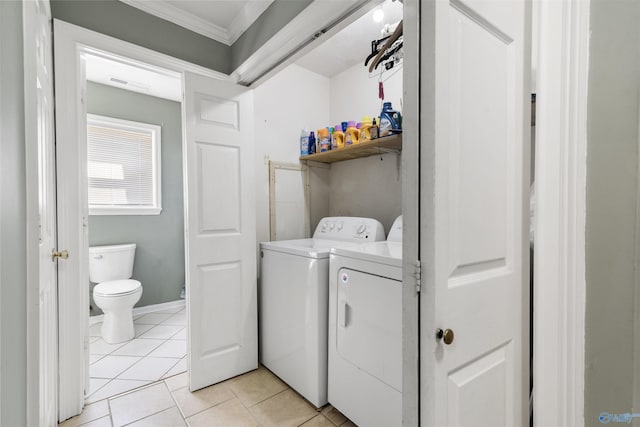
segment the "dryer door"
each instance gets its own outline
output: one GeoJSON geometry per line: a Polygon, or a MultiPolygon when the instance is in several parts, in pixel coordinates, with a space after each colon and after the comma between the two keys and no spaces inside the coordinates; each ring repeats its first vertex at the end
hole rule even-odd
{"type": "Polygon", "coordinates": [[[336,345],[338,354],[344,359],[374,377],[401,392],[402,388],[402,297],[401,290],[402,282],[388,278],[345,268],[338,271],[336,345]]]}

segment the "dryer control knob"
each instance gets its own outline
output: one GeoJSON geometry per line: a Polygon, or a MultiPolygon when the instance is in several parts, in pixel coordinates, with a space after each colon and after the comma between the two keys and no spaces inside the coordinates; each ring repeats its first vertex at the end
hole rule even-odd
{"type": "Polygon", "coordinates": [[[329,224],[329,230],[333,230],[335,228],[335,224],[332,222],[330,223],[329,224]]]}
{"type": "Polygon", "coordinates": [[[364,233],[366,229],[366,225],[365,224],[361,224],[357,227],[356,232],[357,234],[361,234],[364,233]]]}
{"type": "Polygon", "coordinates": [[[343,229],[343,223],[341,222],[337,224],[337,230],[339,231],[343,229]]]}

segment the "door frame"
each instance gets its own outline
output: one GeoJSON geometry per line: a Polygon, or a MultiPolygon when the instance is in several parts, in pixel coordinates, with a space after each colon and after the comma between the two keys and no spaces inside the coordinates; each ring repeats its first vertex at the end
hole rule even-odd
{"type": "Polygon", "coordinates": [[[420,164],[420,135],[421,129],[420,110],[422,106],[420,95],[420,32],[421,8],[424,2],[413,0],[405,0],[403,4],[404,47],[405,51],[403,67],[403,126],[402,181],[402,206],[403,222],[402,251],[403,255],[402,268],[402,329],[403,333],[402,372],[402,405],[403,427],[419,426],[421,422],[420,406],[426,385],[421,382],[420,373],[421,358],[425,353],[421,352],[420,334],[421,322],[420,313],[424,308],[424,294],[429,292],[426,288],[421,286],[420,217],[420,168],[429,166],[420,164]],[[414,140],[418,143],[408,143],[414,140]]]}
{"type": "Polygon", "coordinates": [[[586,198],[587,110],[590,1],[563,2],[538,1],[538,53],[535,172],[536,180],[536,202],[534,268],[534,425],[584,425],[585,317],[585,238],[586,198]]]}
{"type": "Polygon", "coordinates": [[[75,177],[82,156],[86,156],[83,142],[86,138],[86,118],[82,117],[84,97],[84,68],[81,63],[81,55],[86,52],[105,52],[178,73],[190,72],[221,80],[229,80],[227,75],[74,25],[54,19],[55,55],[60,59],[61,69],[56,69],[56,105],[59,111],[68,111],[64,116],[58,113],[58,126],[56,132],[57,150],[68,152],[65,158],[74,158],[73,164],[59,165],[60,172],[58,186],[61,190],[58,195],[58,227],[59,245],[70,251],[70,262],[60,269],[59,278],[59,419],[63,420],[80,413],[84,405],[84,392],[88,378],[82,367],[87,366],[86,351],[89,345],[87,338],[88,313],[85,302],[89,297],[89,287],[77,286],[84,281],[88,284],[88,209],[77,208],[86,205],[86,183],[78,183],[75,177]]]}

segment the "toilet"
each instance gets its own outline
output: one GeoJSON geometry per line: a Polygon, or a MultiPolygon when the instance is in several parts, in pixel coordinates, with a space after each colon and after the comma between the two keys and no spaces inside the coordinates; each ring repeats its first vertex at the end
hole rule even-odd
{"type": "Polygon", "coordinates": [[[104,313],[104,318],[101,330],[102,339],[108,343],[119,343],[133,339],[135,334],[132,314],[133,306],[140,300],[142,293],[142,286],[139,281],[131,279],[132,275],[136,244],[126,244],[89,247],[89,274],[91,282],[97,283],[93,290],[93,296],[95,303],[104,313]]]}

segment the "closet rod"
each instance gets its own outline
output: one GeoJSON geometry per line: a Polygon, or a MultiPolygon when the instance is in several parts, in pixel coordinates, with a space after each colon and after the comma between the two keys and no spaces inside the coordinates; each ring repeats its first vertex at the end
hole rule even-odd
{"type": "Polygon", "coordinates": [[[345,14],[331,22],[331,23],[317,32],[309,39],[290,51],[286,54],[272,66],[253,79],[249,82],[245,82],[244,85],[249,86],[256,82],[287,61],[293,56],[314,42],[348,18],[371,3],[371,0],[362,0],[349,9],[345,14]]]}

